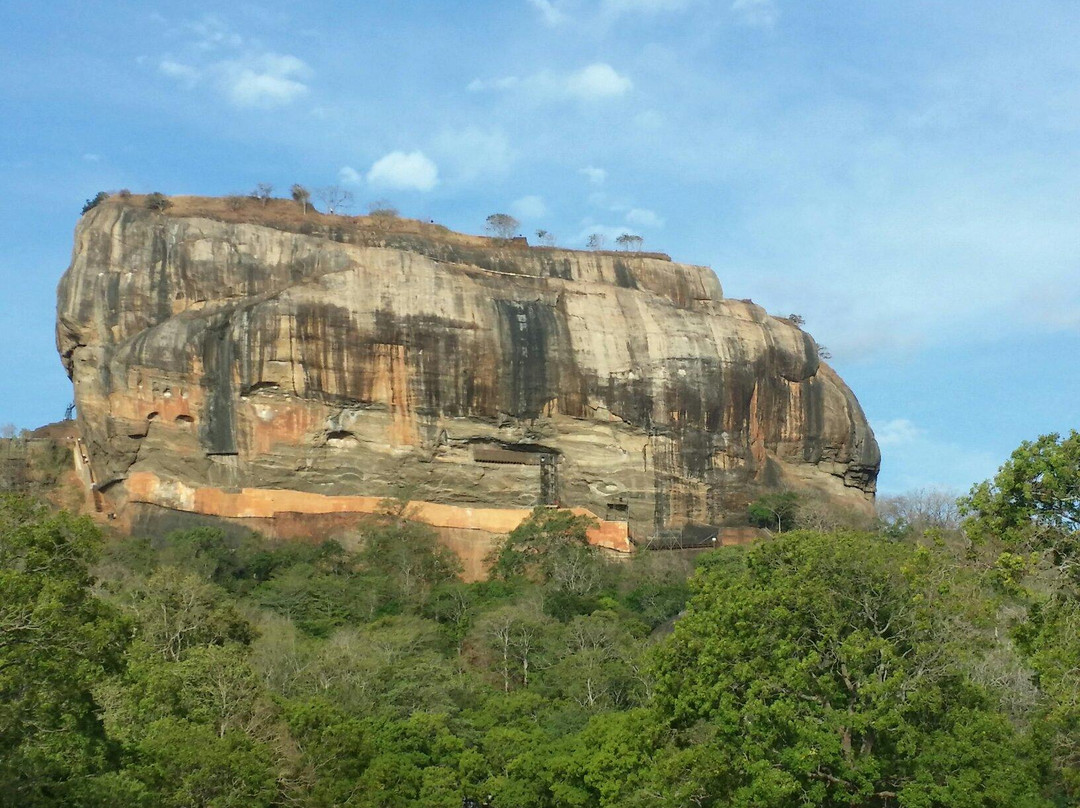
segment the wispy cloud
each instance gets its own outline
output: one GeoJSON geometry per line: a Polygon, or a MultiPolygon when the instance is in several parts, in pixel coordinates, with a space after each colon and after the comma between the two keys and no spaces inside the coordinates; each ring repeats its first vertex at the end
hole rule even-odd
{"type": "Polygon", "coordinates": [[[592,185],[602,185],[605,181],[607,177],[607,171],[602,168],[589,165],[580,169],[579,173],[585,176],[592,185]]]}
{"type": "Polygon", "coordinates": [[[508,76],[506,77],[486,80],[480,79],[473,79],[467,86],[467,91],[472,92],[497,91],[514,89],[520,85],[522,81],[518,76],[508,76]]]}
{"type": "Polygon", "coordinates": [[[232,105],[241,108],[270,109],[289,105],[308,92],[312,70],[301,58],[288,54],[281,54],[252,45],[248,46],[244,38],[234,32],[217,16],[208,16],[182,26],[190,36],[185,57],[165,56],[158,61],[158,71],[189,90],[204,85],[213,88],[232,105]],[[230,50],[233,55],[222,59],[230,50]]]}
{"type": "Polygon", "coordinates": [[[625,219],[630,224],[645,228],[661,228],[665,225],[665,220],[653,211],[648,209],[640,208],[633,208],[627,212],[625,219]]]}
{"type": "Polygon", "coordinates": [[[922,428],[907,418],[901,417],[882,422],[871,419],[876,439],[882,451],[882,466],[884,486],[879,489],[879,494],[892,495],[925,487],[959,491],[965,490],[977,481],[991,476],[1001,460],[993,452],[977,448],[940,437],[931,430],[922,428]]]}
{"type": "Polygon", "coordinates": [[[602,8],[606,11],[613,14],[641,13],[650,14],[677,11],[681,11],[690,5],[690,0],[602,0],[602,8]]]}
{"type": "Polygon", "coordinates": [[[569,20],[569,16],[557,6],[553,0],[528,0],[529,4],[535,8],[540,13],[541,17],[546,24],[553,27],[561,24],[569,20]]]}
{"type": "Polygon", "coordinates": [[[923,431],[910,420],[906,418],[895,418],[877,426],[874,431],[878,444],[883,447],[898,446],[911,443],[923,436],[923,431]]]}
{"type": "Polygon", "coordinates": [[[633,88],[633,81],[604,62],[597,62],[571,73],[559,73],[545,70],[527,77],[507,76],[490,79],[474,79],[466,88],[472,92],[499,91],[515,90],[540,99],[573,99],[589,101],[623,96],[633,88]]]}
{"type": "Polygon", "coordinates": [[[223,48],[235,49],[241,47],[244,43],[243,37],[234,31],[217,15],[207,14],[197,20],[184,23],[181,27],[190,34],[193,40],[192,44],[196,49],[207,51],[223,48]]]}
{"type": "Polygon", "coordinates": [[[571,75],[566,78],[566,88],[569,94],[585,100],[609,97],[620,96],[632,89],[633,85],[632,81],[627,77],[618,73],[614,68],[605,63],[594,63],[571,75]]]}
{"type": "Polygon", "coordinates": [[[167,58],[160,61],[158,67],[161,73],[179,82],[189,88],[195,85],[201,76],[201,71],[191,65],[185,64],[167,58]]]}
{"type": "Polygon", "coordinates": [[[528,221],[540,219],[548,214],[547,206],[541,196],[529,195],[520,198],[511,204],[511,212],[516,216],[528,221]]]}
{"type": "Polygon", "coordinates": [[[475,126],[469,126],[462,128],[450,128],[442,130],[433,140],[431,147],[441,164],[446,164],[451,179],[463,182],[502,177],[509,171],[517,156],[504,131],[498,128],[487,129],[475,126]]]}
{"type": "Polygon", "coordinates": [[[301,59],[294,56],[271,53],[264,53],[235,60],[224,61],[215,66],[220,76],[220,87],[232,103],[239,107],[273,108],[287,105],[307,93],[309,88],[304,81],[312,72],[301,59]]]}
{"type": "Polygon", "coordinates": [[[779,18],[780,12],[774,0],[734,0],[731,8],[737,19],[742,24],[753,27],[770,28],[776,24],[779,18]]]}
{"type": "Polygon", "coordinates": [[[362,183],[363,177],[360,172],[350,166],[343,166],[338,173],[339,182],[346,185],[358,185],[362,183]]]}

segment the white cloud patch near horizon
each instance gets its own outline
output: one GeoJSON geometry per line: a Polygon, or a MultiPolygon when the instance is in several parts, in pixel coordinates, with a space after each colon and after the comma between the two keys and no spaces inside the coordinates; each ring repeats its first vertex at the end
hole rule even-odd
{"type": "Polygon", "coordinates": [[[396,190],[406,190],[429,191],[438,184],[438,170],[436,164],[421,151],[406,152],[400,151],[393,151],[382,157],[373,164],[367,175],[367,181],[374,186],[396,190]]]}
{"type": "Polygon", "coordinates": [[[511,212],[516,216],[522,219],[529,220],[534,220],[539,219],[547,215],[548,211],[547,207],[542,198],[536,195],[528,195],[518,199],[511,204],[511,212]]]}
{"type": "Polygon", "coordinates": [[[896,495],[922,488],[962,491],[968,489],[974,482],[990,477],[1001,461],[993,452],[940,438],[906,418],[900,417],[880,423],[871,417],[871,424],[882,453],[883,476],[879,480],[878,496],[896,495]],[[927,458],[934,458],[933,468],[927,468],[927,458]]]}
{"type": "Polygon", "coordinates": [[[907,418],[894,418],[874,428],[874,432],[879,446],[885,447],[909,444],[922,437],[924,433],[917,425],[907,418]]]}
{"type": "Polygon", "coordinates": [[[462,182],[472,182],[479,179],[497,178],[505,175],[513,164],[517,156],[505,133],[500,128],[488,129],[469,126],[458,129],[444,129],[434,139],[431,146],[440,163],[448,165],[451,179],[462,182]]]}
{"type": "Polygon", "coordinates": [[[665,220],[653,211],[648,209],[638,208],[633,208],[626,213],[625,219],[629,223],[640,227],[649,228],[661,228],[665,225],[665,220]]]}
{"type": "Polygon", "coordinates": [[[350,166],[343,166],[338,173],[339,182],[348,185],[358,185],[362,183],[363,177],[357,170],[350,166]]]}

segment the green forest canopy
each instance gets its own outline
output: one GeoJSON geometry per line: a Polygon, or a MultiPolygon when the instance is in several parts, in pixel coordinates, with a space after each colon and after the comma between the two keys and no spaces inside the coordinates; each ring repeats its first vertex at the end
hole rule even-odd
{"type": "Polygon", "coordinates": [[[975,487],[963,503],[964,531],[893,523],[879,532],[793,530],[748,548],[719,548],[689,559],[676,552],[643,553],[628,563],[611,563],[584,543],[585,520],[565,512],[540,509],[508,538],[487,582],[460,583],[455,559],[423,527],[388,518],[366,527],[362,549],[350,554],[337,545],[279,544],[204,528],[148,539],[104,538],[92,523],[15,495],[0,501],[0,804],[27,806],[697,806],[1066,806],[1080,799],[1080,582],[1077,572],[1079,434],[1024,443],[994,479],[975,487]]]}

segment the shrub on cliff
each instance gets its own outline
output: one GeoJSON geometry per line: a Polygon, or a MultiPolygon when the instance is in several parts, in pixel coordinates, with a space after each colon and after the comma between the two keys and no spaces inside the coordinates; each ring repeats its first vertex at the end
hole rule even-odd
{"type": "Polygon", "coordinates": [[[250,193],[250,197],[261,202],[264,207],[266,203],[272,197],[273,189],[273,185],[268,183],[258,183],[250,193]]]}
{"type": "Polygon", "coordinates": [[[145,200],[145,205],[147,209],[154,211],[160,212],[165,210],[172,206],[172,202],[163,194],[159,192],[153,192],[148,194],[145,200]]]}
{"type": "Polygon", "coordinates": [[[311,192],[306,188],[299,184],[293,184],[290,189],[291,197],[294,202],[301,205],[303,213],[306,215],[306,211],[311,202],[311,192]]]}
{"type": "Polygon", "coordinates": [[[385,199],[379,199],[368,204],[368,215],[372,217],[390,219],[399,217],[399,210],[389,201],[385,199]]]}
{"type": "Polygon", "coordinates": [[[486,222],[486,228],[494,237],[502,239],[510,239],[514,237],[520,225],[519,221],[508,214],[502,213],[495,213],[487,217],[486,222]]]}
{"type": "Polygon", "coordinates": [[[106,192],[99,191],[95,196],[90,199],[87,199],[81,211],[82,214],[86,214],[90,210],[96,207],[111,196],[106,192]]]}

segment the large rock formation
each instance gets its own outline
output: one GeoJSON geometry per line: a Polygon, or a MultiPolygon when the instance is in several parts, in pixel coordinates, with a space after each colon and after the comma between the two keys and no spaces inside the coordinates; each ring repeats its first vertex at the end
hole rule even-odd
{"type": "Polygon", "coordinates": [[[752,302],[724,299],[717,278],[708,268],[672,263],[666,256],[572,251],[471,237],[415,221],[321,216],[280,200],[235,209],[221,200],[178,198],[166,212],[153,212],[136,197],[105,202],[87,213],[77,226],[73,259],[59,286],[57,345],[73,383],[88,475],[110,508],[121,510],[132,500],[197,512],[215,490],[231,496],[251,488],[333,497],[404,497],[442,505],[519,510],[542,502],[579,506],[616,521],[625,517],[639,542],[696,526],[738,523],[748,501],[773,488],[810,489],[841,505],[869,509],[879,462],[877,445],[854,395],[818,355],[816,341],[789,321],[772,317],[752,302]]]}

